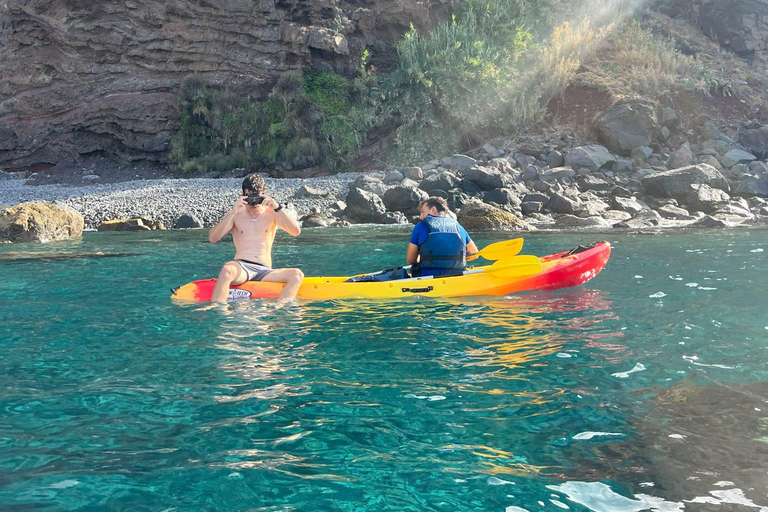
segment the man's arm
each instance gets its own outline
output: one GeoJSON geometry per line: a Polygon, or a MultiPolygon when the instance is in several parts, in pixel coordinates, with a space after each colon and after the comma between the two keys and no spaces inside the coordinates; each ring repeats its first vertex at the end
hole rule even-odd
{"type": "Polygon", "coordinates": [[[477,253],[478,249],[474,241],[470,240],[466,247],[466,256],[468,257],[477,253]]]}
{"type": "MultiPolygon", "coordinates": [[[[282,229],[292,236],[297,236],[301,233],[301,228],[297,220],[287,213],[286,208],[280,208],[279,211],[275,212],[275,221],[278,227],[282,229]]],[[[280,206],[278,202],[273,198],[267,196],[262,204],[274,210],[280,206]]]]}
{"type": "Polygon", "coordinates": [[[235,216],[245,207],[245,196],[240,196],[235,202],[233,208],[228,211],[225,215],[209,232],[209,241],[212,243],[216,243],[233,228],[235,216]]]}
{"type": "Polygon", "coordinates": [[[409,242],[407,250],[406,260],[408,264],[412,265],[418,262],[419,250],[419,246],[409,242]]]}

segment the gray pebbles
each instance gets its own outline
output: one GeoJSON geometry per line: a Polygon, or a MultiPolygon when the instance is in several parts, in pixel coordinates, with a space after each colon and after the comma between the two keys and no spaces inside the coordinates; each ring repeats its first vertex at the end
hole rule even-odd
{"type": "MultiPolygon", "coordinates": [[[[24,180],[0,180],[0,203],[9,206],[28,201],[45,201],[67,206],[81,213],[84,217],[86,229],[94,229],[105,220],[140,217],[161,221],[166,227],[172,227],[177,219],[184,214],[194,215],[207,226],[213,225],[229,210],[240,193],[242,178],[225,178],[217,179],[202,178],[198,179],[176,179],[142,180],[81,186],[49,185],[27,185],[24,180]]],[[[350,183],[362,173],[343,173],[327,177],[300,179],[276,179],[265,177],[268,195],[283,203],[289,203],[299,216],[323,210],[336,201],[345,199],[350,183]],[[329,192],[327,196],[297,199],[293,197],[302,185],[329,192]]]]}

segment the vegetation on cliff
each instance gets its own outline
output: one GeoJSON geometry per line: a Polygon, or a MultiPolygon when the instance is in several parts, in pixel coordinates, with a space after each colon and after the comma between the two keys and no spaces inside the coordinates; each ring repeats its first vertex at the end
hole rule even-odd
{"type": "Polygon", "coordinates": [[[283,75],[265,100],[251,100],[206,85],[199,76],[188,76],[180,86],[181,125],[173,145],[173,160],[187,171],[223,170],[234,167],[267,167],[283,170],[320,166],[327,170],[351,170],[352,157],[367,144],[370,133],[386,137],[384,160],[396,164],[411,164],[480,145],[481,141],[535,127],[543,120],[550,100],[562,94],[568,85],[580,85],[603,92],[611,101],[625,97],[663,99],[682,91],[726,94],[731,91],[695,58],[677,51],[674,41],[657,28],[632,18],[632,5],[608,3],[587,16],[557,23],[557,19],[573,19],[583,13],[560,13],[551,0],[461,0],[459,12],[426,35],[412,27],[397,44],[399,62],[389,73],[380,73],[367,64],[368,52],[363,55],[354,80],[332,73],[306,69],[303,74],[293,72],[283,75]]]}

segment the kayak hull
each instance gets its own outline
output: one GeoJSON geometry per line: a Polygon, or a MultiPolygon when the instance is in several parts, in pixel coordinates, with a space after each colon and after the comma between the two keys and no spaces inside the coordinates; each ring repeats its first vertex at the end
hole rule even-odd
{"type": "MultiPolygon", "coordinates": [[[[297,297],[303,299],[318,300],[351,298],[370,299],[388,299],[412,296],[447,297],[489,295],[501,296],[527,290],[547,290],[581,285],[593,278],[603,269],[609,259],[611,247],[608,242],[600,242],[592,246],[540,257],[541,270],[533,273],[520,272],[518,268],[505,267],[503,259],[496,263],[496,267],[492,266],[470,269],[465,275],[446,277],[427,277],[378,282],[346,282],[347,277],[306,277],[299,288],[297,297]]],[[[240,285],[230,287],[229,300],[245,299],[278,298],[284,283],[247,282],[240,285]]],[[[191,282],[175,290],[172,299],[200,302],[209,302],[216,282],[215,278],[191,282]]]]}

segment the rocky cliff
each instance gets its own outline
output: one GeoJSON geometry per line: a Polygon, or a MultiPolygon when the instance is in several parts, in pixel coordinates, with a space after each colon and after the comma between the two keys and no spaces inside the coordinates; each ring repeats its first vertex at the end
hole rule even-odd
{"type": "Polygon", "coordinates": [[[198,73],[210,82],[255,96],[265,93],[283,72],[308,66],[347,74],[354,69],[364,48],[371,49],[374,64],[385,65],[393,55],[393,43],[411,24],[425,31],[449,16],[458,0],[170,0],[163,2],[143,0],[5,0],[0,7],[0,168],[19,168],[66,162],[79,162],[93,158],[122,162],[165,163],[172,133],[177,127],[177,109],[174,89],[187,74],[198,73]]]}

